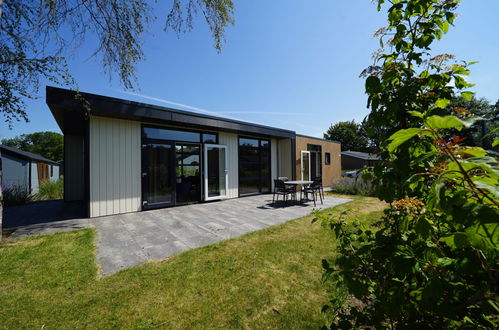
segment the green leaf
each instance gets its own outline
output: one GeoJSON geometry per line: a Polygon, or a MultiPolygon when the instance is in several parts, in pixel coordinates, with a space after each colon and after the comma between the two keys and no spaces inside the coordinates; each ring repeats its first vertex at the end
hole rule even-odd
{"type": "Polygon", "coordinates": [[[461,153],[463,153],[470,156],[477,157],[481,157],[487,155],[487,151],[480,147],[470,147],[466,146],[459,149],[460,154],[461,153]]]}
{"type": "Polygon", "coordinates": [[[425,122],[425,126],[429,128],[436,129],[447,129],[454,128],[460,131],[463,128],[464,124],[460,119],[454,116],[446,116],[444,117],[435,115],[428,118],[425,122]]]}
{"type": "Polygon", "coordinates": [[[366,79],[365,87],[367,93],[370,94],[379,92],[381,90],[381,86],[380,79],[376,76],[372,76],[374,75],[370,76],[366,79]]]}
{"type": "Polygon", "coordinates": [[[440,241],[446,244],[452,249],[460,248],[469,245],[469,244],[466,233],[461,232],[457,232],[447,236],[440,238],[440,241]]]}
{"type": "Polygon", "coordinates": [[[469,91],[465,91],[461,93],[461,96],[465,99],[469,101],[471,101],[472,97],[473,97],[474,93],[469,91]]]}
{"type": "Polygon", "coordinates": [[[439,98],[435,103],[435,105],[436,107],[444,109],[445,108],[449,105],[451,101],[447,99],[443,98],[439,98]]]}
{"type": "Polygon", "coordinates": [[[497,146],[498,144],[499,146],[499,138],[495,138],[493,141],[492,146],[493,147],[497,146]]]}
{"type": "Polygon", "coordinates": [[[400,130],[395,133],[388,139],[392,141],[388,146],[388,152],[392,152],[401,145],[422,131],[422,129],[416,128],[408,128],[410,129],[406,129],[400,130]]]}
{"type": "Polygon", "coordinates": [[[424,117],[422,113],[417,111],[408,111],[408,113],[415,117],[422,118],[424,117]]]}

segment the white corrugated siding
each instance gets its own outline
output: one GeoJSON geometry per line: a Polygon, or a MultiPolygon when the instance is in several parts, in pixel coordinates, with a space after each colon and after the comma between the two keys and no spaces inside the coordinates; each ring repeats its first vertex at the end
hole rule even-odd
{"type": "Polygon", "coordinates": [[[228,189],[227,198],[238,198],[238,179],[239,181],[238,172],[238,136],[234,134],[219,132],[219,143],[227,146],[228,164],[227,163],[228,171],[228,189]]]}
{"type": "Polygon", "coordinates": [[[90,121],[89,147],[90,177],[90,216],[93,217],[137,211],[141,209],[141,135],[141,126],[139,122],[91,116],[90,121]]]}

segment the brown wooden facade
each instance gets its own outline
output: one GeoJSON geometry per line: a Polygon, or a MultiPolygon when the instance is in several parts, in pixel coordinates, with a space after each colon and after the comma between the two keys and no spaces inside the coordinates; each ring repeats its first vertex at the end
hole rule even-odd
{"type": "Polygon", "coordinates": [[[296,135],[296,180],[302,180],[302,151],[307,151],[316,152],[317,146],[320,146],[320,163],[322,180],[323,186],[328,187],[341,178],[341,145],[340,143],[317,138],[299,135],[296,135]],[[326,164],[326,153],[328,153],[330,158],[329,164],[326,164]]]}

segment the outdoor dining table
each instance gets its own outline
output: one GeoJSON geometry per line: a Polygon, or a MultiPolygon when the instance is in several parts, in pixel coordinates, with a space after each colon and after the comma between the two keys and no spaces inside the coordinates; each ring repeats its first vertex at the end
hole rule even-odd
{"type": "MultiPolygon", "coordinates": [[[[313,181],[303,180],[294,180],[290,181],[286,181],[284,182],[286,186],[287,185],[293,186],[295,187],[295,191],[298,186],[305,186],[309,185],[313,183],[313,181]]],[[[302,202],[302,198],[300,198],[300,202],[302,202]]]]}

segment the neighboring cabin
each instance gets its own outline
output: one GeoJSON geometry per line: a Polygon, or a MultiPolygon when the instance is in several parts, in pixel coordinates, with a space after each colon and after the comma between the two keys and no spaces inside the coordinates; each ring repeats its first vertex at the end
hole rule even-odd
{"type": "Polygon", "coordinates": [[[361,169],[366,167],[370,167],[374,166],[376,162],[380,159],[378,155],[368,153],[353,151],[342,151],[341,154],[341,162],[342,170],[352,170],[361,169]]]}
{"type": "Polygon", "coordinates": [[[0,145],[2,169],[2,186],[19,186],[23,187],[31,193],[35,193],[38,192],[38,187],[40,183],[46,180],[58,180],[60,172],[60,167],[58,163],[38,155],[7,146],[0,145]]]}

